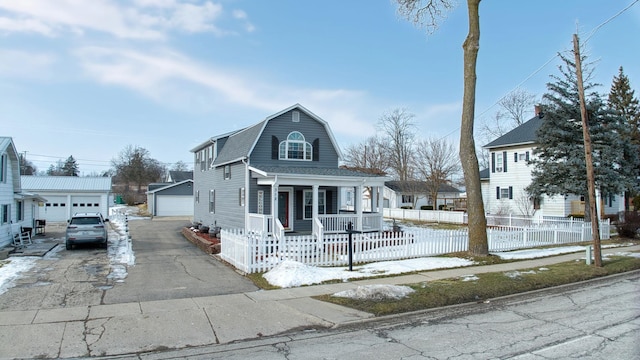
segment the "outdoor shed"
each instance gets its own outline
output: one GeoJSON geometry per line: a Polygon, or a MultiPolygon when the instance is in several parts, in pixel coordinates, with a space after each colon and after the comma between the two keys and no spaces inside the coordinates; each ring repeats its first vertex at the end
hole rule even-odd
{"type": "Polygon", "coordinates": [[[152,216],[193,216],[194,205],[193,192],[193,180],[189,179],[174,183],[149,184],[149,191],[147,191],[147,200],[148,210],[152,216]]]}
{"type": "Polygon", "coordinates": [[[98,212],[102,213],[104,217],[108,217],[109,205],[109,196],[111,192],[111,177],[85,177],[63,176],[21,176],[22,187],[24,191],[36,193],[48,201],[40,204],[39,216],[49,222],[66,222],[74,213],[89,212],[98,212]]]}

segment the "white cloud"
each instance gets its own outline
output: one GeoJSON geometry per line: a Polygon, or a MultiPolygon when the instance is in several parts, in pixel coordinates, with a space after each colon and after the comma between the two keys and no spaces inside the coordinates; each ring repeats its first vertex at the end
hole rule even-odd
{"type": "Polygon", "coordinates": [[[49,37],[53,36],[54,31],[51,27],[44,23],[36,19],[28,19],[22,18],[18,19],[14,19],[7,17],[0,17],[0,30],[3,30],[9,33],[15,32],[19,32],[36,33],[49,37]]]}
{"type": "Polygon", "coordinates": [[[16,50],[0,49],[0,75],[7,77],[32,78],[49,78],[51,71],[51,66],[56,62],[56,57],[50,54],[44,53],[29,52],[16,50]]]}
{"type": "MultiPolygon", "coordinates": [[[[0,20],[0,30],[11,32],[34,32],[49,36],[58,36],[68,32],[83,34],[88,30],[109,34],[118,38],[129,39],[160,40],[166,38],[166,31],[174,30],[195,33],[209,32],[219,36],[231,34],[235,32],[220,29],[215,23],[220,20],[224,13],[222,5],[209,1],[200,2],[169,0],[136,0],[128,3],[99,0],[84,1],[80,0],[22,0],[18,1],[0,3],[0,10],[4,10],[5,14],[0,20]]],[[[236,10],[231,15],[237,20],[243,21],[246,31],[253,31],[254,27],[248,21],[245,12],[236,10]]]]}

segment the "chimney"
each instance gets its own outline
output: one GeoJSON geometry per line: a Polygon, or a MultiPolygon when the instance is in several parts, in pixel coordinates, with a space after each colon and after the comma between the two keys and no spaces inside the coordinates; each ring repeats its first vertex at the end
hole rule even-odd
{"type": "Polygon", "coordinates": [[[534,107],[534,112],[536,117],[542,118],[543,116],[542,109],[540,104],[536,104],[534,107]]]}

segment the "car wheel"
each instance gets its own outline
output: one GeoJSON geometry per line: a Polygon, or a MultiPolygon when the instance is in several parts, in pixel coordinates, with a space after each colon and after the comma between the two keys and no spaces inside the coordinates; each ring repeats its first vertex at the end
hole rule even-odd
{"type": "Polygon", "coordinates": [[[73,246],[73,245],[67,242],[65,244],[66,246],[66,250],[72,250],[73,246]]]}

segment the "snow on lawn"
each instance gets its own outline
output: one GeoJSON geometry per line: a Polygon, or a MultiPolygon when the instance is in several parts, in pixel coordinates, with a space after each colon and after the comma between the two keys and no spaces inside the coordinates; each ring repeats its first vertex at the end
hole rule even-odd
{"type": "Polygon", "coordinates": [[[348,271],[348,267],[332,267],[328,268],[310,266],[299,262],[288,260],[282,262],[271,270],[264,274],[264,277],[270,284],[284,288],[316,284],[331,280],[340,280],[345,281],[355,278],[363,278],[384,275],[392,275],[427,270],[468,266],[473,265],[472,261],[466,259],[456,258],[434,257],[421,258],[404,260],[379,262],[353,267],[353,271],[348,271]]]}
{"type": "Polygon", "coordinates": [[[563,254],[585,251],[585,246],[568,246],[566,247],[549,248],[541,249],[530,249],[520,250],[505,252],[494,252],[491,254],[498,256],[503,259],[516,260],[525,259],[529,259],[545,257],[563,254]]]}

